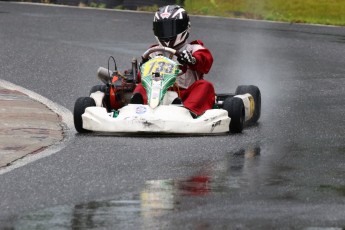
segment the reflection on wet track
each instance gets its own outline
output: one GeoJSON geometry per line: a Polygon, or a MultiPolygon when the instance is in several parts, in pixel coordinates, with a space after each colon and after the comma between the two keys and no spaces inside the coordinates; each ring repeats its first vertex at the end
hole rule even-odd
{"type": "Polygon", "coordinates": [[[183,210],[183,197],[193,196],[209,196],[226,193],[244,186],[250,186],[250,182],[255,181],[255,169],[259,161],[260,151],[260,147],[256,147],[227,154],[227,159],[217,162],[210,162],[203,167],[198,174],[187,178],[179,179],[168,179],[152,180],[146,181],[140,193],[131,200],[118,200],[114,199],[93,201],[75,205],[62,205],[41,210],[22,215],[16,220],[13,227],[17,229],[66,229],[103,228],[115,226],[119,229],[124,228],[130,228],[132,223],[135,227],[139,222],[145,229],[156,227],[155,219],[173,212],[178,212],[183,210]]]}

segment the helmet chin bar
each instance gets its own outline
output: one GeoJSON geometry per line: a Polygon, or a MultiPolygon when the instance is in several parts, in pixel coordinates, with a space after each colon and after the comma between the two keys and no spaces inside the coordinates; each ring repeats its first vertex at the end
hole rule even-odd
{"type": "Polygon", "coordinates": [[[189,30],[187,30],[177,35],[176,38],[172,39],[168,41],[165,41],[160,39],[156,36],[155,35],[156,39],[161,46],[166,47],[173,48],[178,50],[178,48],[180,48],[184,45],[186,41],[189,36],[189,30]]]}
{"type": "Polygon", "coordinates": [[[160,46],[172,48],[171,44],[173,41],[174,40],[167,41],[161,40],[156,36],[155,35],[157,42],[158,42],[160,46]]]}

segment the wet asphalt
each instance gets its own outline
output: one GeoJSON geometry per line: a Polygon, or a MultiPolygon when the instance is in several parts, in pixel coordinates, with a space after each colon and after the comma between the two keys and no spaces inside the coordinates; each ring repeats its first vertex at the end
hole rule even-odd
{"type": "MultiPolygon", "coordinates": [[[[238,84],[254,84],[260,88],[262,96],[262,114],[258,125],[246,128],[242,134],[236,135],[197,137],[163,137],[151,136],[125,137],[97,135],[80,135],[70,128],[68,144],[58,151],[0,175],[0,228],[21,229],[199,229],[345,229],[345,144],[344,140],[345,90],[345,31],[343,27],[328,27],[210,18],[192,17],[192,39],[202,39],[214,55],[215,61],[208,78],[213,81],[217,92],[234,92],[238,84]]],[[[1,78],[35,92],[72,111],[75,100],[80,96],[86,96],[93,85],[101,83],[96,79],[96,71],[99,66],[106,66],[109,55],[115,56],[120,69],[129,68],[132,57],[138,56],[154,41],[151,28],[152,14],[4,3],[0,2],[0,54],[1,78]]]]}

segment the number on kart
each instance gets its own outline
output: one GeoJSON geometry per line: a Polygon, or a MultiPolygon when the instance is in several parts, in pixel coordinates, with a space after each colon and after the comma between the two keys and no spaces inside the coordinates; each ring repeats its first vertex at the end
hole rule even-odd
{"type": "Polygon", "coordinates": [[[173,73],[174,65],[166,62],[160,61],[157,61],[150,63],[150,68],[148,72],[149,73],[157,72],[158,73],[165,72],[163,73],[171,74],[173,73]]]}

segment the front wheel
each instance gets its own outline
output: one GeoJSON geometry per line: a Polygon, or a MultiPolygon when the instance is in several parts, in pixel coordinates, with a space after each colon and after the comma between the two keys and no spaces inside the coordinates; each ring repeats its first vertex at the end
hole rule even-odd
{"type": "Polygon", "coordinates": [[[252,124],[256,123],[259,119],[261,114],[261,93],[258,87],[253,85],[242,85],[238,86],[235,92],[236,95],[240,95],[248,93],[254,98],[254,113],[252,117],[247,121],[247,124],[252,124]]]}
{"type": "Polygon", "coordinates": [[[84,114],[86,108],[96,106],[94,99],[90,97],[81,97],[76,100],[74,108],[74,124],[75,128],[79,133],[83,133],[90,132],[90,131],[83,128],[82,114],[84,114]]]}
{"type": "Polygon", "coordinates": [[[227,111],[228,111],[228,115],[231,119],[230,123],[229,130],[232,133],[241,133],[243,129],[244,125],[245,115],[245,111],[243,102],[241,98],[233,97],[232,98],[228,98],[224,101],[223,105],[223,109],[227,111]]]}

